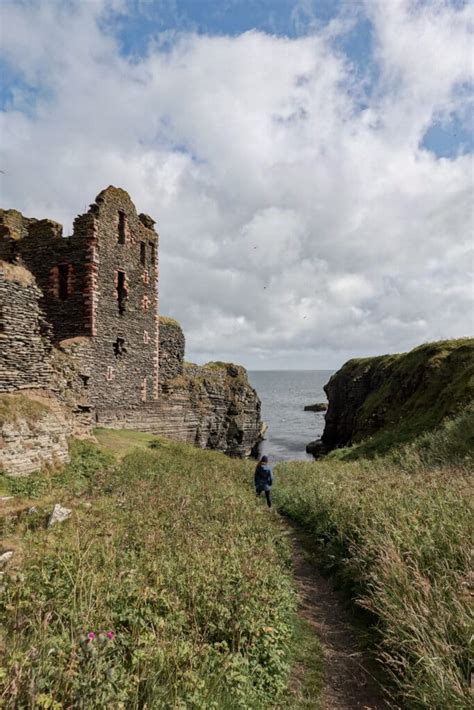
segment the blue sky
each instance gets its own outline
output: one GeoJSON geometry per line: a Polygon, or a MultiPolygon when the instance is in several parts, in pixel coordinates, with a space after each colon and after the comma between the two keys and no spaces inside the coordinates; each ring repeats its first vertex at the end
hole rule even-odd
{"type": "Polygon", "coordinates": [[[161,237],[160,301],[163,312],[183,322],[189,360],[234,359],[252,368],[333,368],[352,356],[404,350],[424,341],[467,335],[472,329],[473,146],[472,37],[473,5],[459,0],[47,0],[2,0],[0,7],[0,182],[2,206],[18,208],[29,216],[57,218],[69,234],[73,220],[108,183],[127,188],[139,209],[155,217],[161,237]]]}

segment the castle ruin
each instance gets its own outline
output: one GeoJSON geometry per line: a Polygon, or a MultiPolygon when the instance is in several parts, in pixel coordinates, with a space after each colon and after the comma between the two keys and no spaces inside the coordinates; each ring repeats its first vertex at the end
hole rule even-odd
{"type": "Polygon", "coordinates": [[[14,394],[41,390],[50,394],[66,408],[74,423],[72,430],[96,425],[138,429],[187,441],[203,447],[217,448],[233,455],[244,455],[254,446],[260,435],[260,403],[242,368],[230,365],[189,366],[184,363],[184,337],[178,323],[158,317],[158,235],[151,217],[138,213],[126,190],[110,186],[99,194],[87,212],[75,219],[72,237],[63,237],[62,226],[52,220],[28,218],[15,210],[0,210],[0,392],[14,394]]]}

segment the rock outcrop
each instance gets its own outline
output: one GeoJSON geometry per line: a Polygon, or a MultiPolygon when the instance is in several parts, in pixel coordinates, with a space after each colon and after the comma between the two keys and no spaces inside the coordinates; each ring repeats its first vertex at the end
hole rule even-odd
{"type": "Polygon", "coordinates": [[[474,339],[460,339],[424,344],[408,353],[350,360],[334,374],[324,388],[329,401],[324,430],[321,440],[310,444],[307,450],[315,455],[321,455],[333,449],[348,446],[382,433],[389,435],[390,444],[409,440],[426,430],[434,429],[446,416],[451,415],[474,399],[474,339]]]}
{"type": "Polygon", "coordinates": [[[98,426],[145,431],[172,439],[191,443],[201,448],[208,448],[220,451],[232,456],[249,456],[264,432],[260,416],[261,405],[256,391],[250,386],[245,369],[239,366],[223,363],[212,363],[202,366],[185,363],[182,374],[163,383],[159,401],[150,406],[134,410],[113,410],[99,412],[98,426]]]}
{"type": "Polygon", "coordinates": [[[46,466],[55,467],[67,463],[69,459],[67,438],[70,432],[70,423],[65,412],[57,400],[48,393],[39,391],[25,391],[17,394],[0,394],[0,470],[12,475],[21,476],[40,470],[46,466]]]}

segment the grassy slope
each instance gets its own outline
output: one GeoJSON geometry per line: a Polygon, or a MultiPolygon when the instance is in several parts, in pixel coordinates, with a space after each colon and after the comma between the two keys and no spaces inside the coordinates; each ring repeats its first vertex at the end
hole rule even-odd
{"type": "Polygon", "coordinates": [[[425,344],[401,355],[390,355],[373,358],[354,359],[345,364],[340,372],[352,379],[358,379],[369,367],[373,378],[382,381],[382,385],[368,396],[356,415],[353,440],[357,444],[351,449],[347,449],[336,454],[339,458],[351,459],[375,455],[397,445],[411,440],[423,432],[428,431],[439,425],[444,418],[453,414],[474,399],[474,339],[460,339],[425,344]],[[383,423],[382,429],[367,439],[368,425],[375,420],[383,423]]]}
{"type": "MultiPolygon", "coordinates": [[[[70,707],[81,701],[87,708],[269,708],[280,702],[283,707],[307,707],[308,691],[304,684],[291,694],[287,687],[291,663],[303,661],[295,649],[295,597],[288,562],[288,544],[279,523],[263,506],[257,506],[251,489],[251,464],[138,433],[100,430],[96,432],[104,453],[87,443],[74,443],[72,464],[60,472],[5,481],[11,492],[38,506],[38,513],[24,516],[9,532],[21,564],[12,565],[1,597],[0,678],[3,684],[2,707],[70,707]],[[47,509],[58,500],[74,509],[71,520],[49,530],[43,529],[43,500],[47,509]],[[93,641],[86,638],[91,631],[98,635],[93,641]],[[108,630],[116,634],[111,641],[105,634],[108,630]]],[[[298,636],[317,660],[317,649],[303,629],[298,636]]]]}
{"type": "Polygon", "coordinates": [[[452,420],[447,421],[435,432],[424,434],[410,444],[392,451],[389,456],[349,463],[328,459],[315,463],[287,463],[278,466],[276,495],[279,508],[309,530],[319,543],[323,562],[360,605],[369,611],[374,622],[374,638],[378,655],[393,678],[403,707],[438,710],[470,708],[468,644],[472,628],[470,608],[469,585],[472,581],[469,554],[473,533],[472,489],[474,410],[472,406],[452,420]]]}

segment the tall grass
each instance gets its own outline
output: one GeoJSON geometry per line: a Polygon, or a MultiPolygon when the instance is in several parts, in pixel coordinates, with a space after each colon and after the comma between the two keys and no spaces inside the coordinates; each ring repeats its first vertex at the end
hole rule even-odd
{"type": "Polygon", "coordinates": [[[118,462],[105,464],[100,456],[93,476],[91,448],[82,444],[82,454],[88,449],[86,477],[76,462],[76,474],[82,479],[71,520],[48,530],[23,529],[24,558],[20,567],[5,578],[1,600],[2,708],[257,708],[272,707],[285,696],[290,667],[295,598],[288,566],[288,547],[280,528],[263,507],[257,507],[249,484],[249,464],[169,442],[151,450],[137,450],[118,462]]]}
{"type": "Polygon", "coordinates": [[[445,710],[471,708],[469,645],[473,632],[469,588],[472,579],[470,553],[473,538],[472,481],[471,453],[466,451],[466,438],[472,430],[472,409],[433,434],[428,434],[386,458],[345,463],[330,459],[319,463],[282,464],[278,468],[277,501],[280,509],[303,525],[319,541],[323,562],[358,603],[372,615],[376,651],[393,680],[403,707],[445,710]],[[457,437],[462,439],[462,445],[456,446],[457,437]]]}

